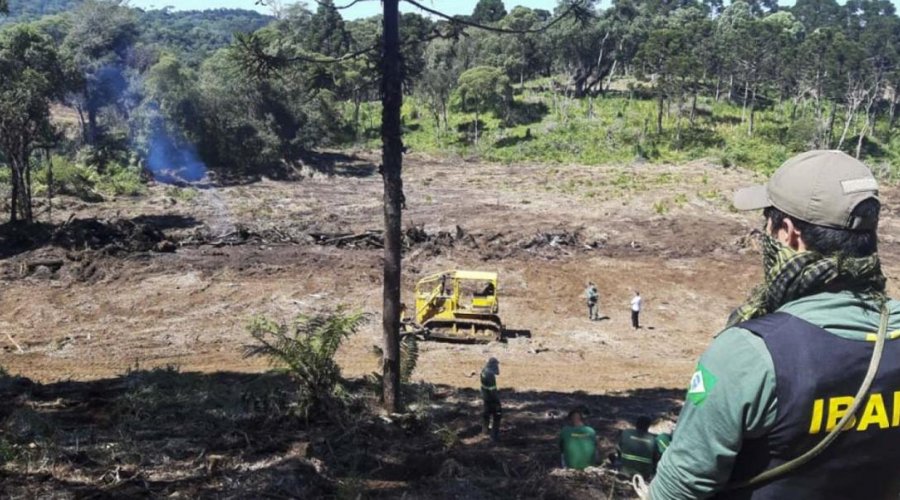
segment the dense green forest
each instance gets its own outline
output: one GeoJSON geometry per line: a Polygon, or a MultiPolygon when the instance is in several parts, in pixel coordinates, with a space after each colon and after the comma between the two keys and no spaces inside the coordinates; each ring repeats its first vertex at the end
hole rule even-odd
{"type": "MultiPolygon", "coordinates": [[[[405,144],[415,150],[475,154],[498,161],[677,162],[703,158],[729,165],[769,170],[791,154],[812,147],[842,149],[871,163],[883,175],[891,175],[900,154],[900,137],[896,130],[900,80],[900,21],[890,0],[852,0],[841,6],[833,0],[801,0],[785,10],[772,1],[616,0],[607,9],[590,0],[561,0],[553,12],[516,7],[508,11],[500,0],[480,0],[470,17],[448,18],[407,13],[402,16],[405,144]]],[[[222,180],[260,174],[287,175],[296,161],[315,148],[375,144],[379,136],[379,18],[344,20],[331,0],[289,6],[272,19],[244,11],[221,10],[202,12],[139,11],[114,0],[11,2],[10,19],[0,33],[0,147],[1,177],[9,184],[10,216],[31,219],[30,198],[40,190],[140,192],[140,172],[152,172],[157,179],[192,181],[212,171],[222,180]],[[49,180],[46,165],[52,163],[57,173],[49,180]]]]}
{"type": "MultiPolygon", "coordinates": [[[[250,10],[234,9],[213,9],[202,11],[174,11],[169,8],[143,11],[134,8],[135,18],[140,27],[137,40],[141,44],[162,47],[178,53],[181,58],[190,64],[197,65],[213,51],[229,45],[233,40],[234,32],[250,32],[258,30],[271,22],[274,18],[250,10]]],[[[0,17],[0,26],[35,21],[46,16],[62,14],[77,9],[85,0],[9,0],[9,15],[0,17]]]]}

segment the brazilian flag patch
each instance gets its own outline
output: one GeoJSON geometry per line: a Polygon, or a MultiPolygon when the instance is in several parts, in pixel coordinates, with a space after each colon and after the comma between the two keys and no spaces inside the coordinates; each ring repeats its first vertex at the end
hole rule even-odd
{"type": "Polygon", "coordinates": [[[686,399],[695,405],[700,406],[706,399],[709,394],[717,383],[717,377],[714,375],[701,364],[698,364],[696,370],[692,376],[687,394],[686,399]]]}

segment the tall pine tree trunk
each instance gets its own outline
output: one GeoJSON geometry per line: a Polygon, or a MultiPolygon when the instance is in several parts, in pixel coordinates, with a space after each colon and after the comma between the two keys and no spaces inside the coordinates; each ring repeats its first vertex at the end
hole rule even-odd
{"type": "Polygon", "coordinates": [[[859,134],[858,140],[855,152],[855,158],[858,159],[860,158],[862,146],[864,142],[866,134],[868,130],[869,126],[869,121],[868,117],[867,117],[859,134]]]}
{"type": "Polygon", "coordinates": [[[885,141],[889,141],[891,133],[895,124],[896,116],[896,110],[897,100],[895,95],[891,100],[889,111],[889,117],[887,127],[884,138],[885,141]]]}
{"type": "Polygon", "coordinates": [[[846,136],[852,123],[856,116],[856,107],[848,105],[847,114],[845,124],[843,130],[837,145],[835,149],[841,149],[846,138],[846,136]]]}
{"type": "Polygon", "coordinates": [[[734,101],[734,75],[732,72],[729,77],[729,93],[728,95],[729,101],[734,101]]]}
{"type": "Polygon", "coordinates": [[[89,106],[87,112],[88,110],[88,121],[87,136],[84,141],[89,145],[95,145],[97,137],[97,110],[93,106],[89,106]]]}
{"type": "Polygon", "coordinates": [[[832,101],[828,122],[826,127],[825,136],[825,148],[832,148],[834,124],[836,118],[837,108],[837,103],[832,101]]]}
{"type": "Polygon", "coordinates": [[[11,187],[10,210],[10,221],[15,223],[18,219],[18,201],[19,195],[18,191],[19,187],[19,178],[18,180],[19,171],[15,159],[12,159],[11,172],[11,187]]]}
{"type": "Polygon", "coordinates": [[[24,165],[24,191],[25,218],[28,223],[32,223],[34,219],[33,215],[32,190],[32,185],[31,170],[28,157],[27,156],[24,165]]]}
{"type": "Polygon", "coordinates": [[[401,408],[400,361],[399,344],[401,284],[401,232],[403,196],[402,179],[402,136],[401,127],[402,85],[398,0],[383,0],[382,105],[382,124],[383,160],[382,173],[384,184],[384,238],[382,334],[383,338],[383,403],[387,412],[398,412],[401,408]]]}
{"type": "Polygon", "coordinates": [[[677,150],[681,150],[681,130],[682,112],[684,100],[684,92],[679,90],[679,96],[678,101],[676,104],[676,127],[675,146],[677,150]]]}
{"type": "Polygon", "coordinates": [[[611,88],[611,84],[616,70],[618,59],[614,59],[612,66],[609,73],[607,77],[607,82],[605,88],[601,85],[601,94],[603,94],[611,88]]]}
{"type": "Polygon", "coordinates": [[[720,88],[722,80],[721,75],[720,73],[717,73],[716,87],[715,92],[715,102],[718,103],[720,98],[720,88]]]}
{"type": "Polygon", "coordinates": [[[691,126],[693,128],[695,119],[697,107],[698,92],[696,88],[693,91],[691,108],[689,121],[691,126]]]}
{"type": "Polygon", "coordinates": [[[663,131],[663,127],[662,124],[663,120],[664,104],[664,97],[662,89],[658,87],[657,91],[658,99],[657,125],[657,134],[661,135],[663,131]]]}
{"type": "Polygon", "coordinates": [[[746,117],[746,112],[749,94],[749,86],[745,81],[744,88],[744,92],[742,104],[741,120],[741,124],[745,123],[746,117]]]}
{"type": "Polygon", "coordinates": [[[755,105],[756,91],[755,86],[751,93],[752,94],[750,102],[749,117],[748,136],[752,137],[754,129],[755,105]]]}

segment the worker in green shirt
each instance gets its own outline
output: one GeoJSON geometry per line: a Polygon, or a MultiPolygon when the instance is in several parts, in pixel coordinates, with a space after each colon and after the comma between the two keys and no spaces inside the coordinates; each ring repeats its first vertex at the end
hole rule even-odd
{"type": "Polygon", "coordinates": [[[657,454],[657,435],[649,432],[651,420],[648,416],[641,416],[636,420],[634,429],[626,429],[621,432],[616,451],[620,473],[629,476],[639,474],[646,478],[650,478],[654,472],[657,454]]]}
{"type": "Polygon", "coordinates": [[[502,413],[502,409],[497,386],[496,377],[500,374],[499,361],[492,356],[487,362],[481,373],[480,379],[481,383],[481,392],[483,403],[483,412],[482,416],[483,424],[482,429],[485,434],[489,433],[493,441],[499,440],[499,431],[502,413]]]}
{"type": "Polygon", "coordinates": [[[574,409],[568,414],[569,425],[563,427],[560,433],[559,443],[562,456],[562,467],[567,468],[581,470],[596,463],[597,448],[597,435],[595,430],[584,423],[584,417],[581,409],[574,409]]]}
{"type": "Polygon", "coordinates": [[[751,295],[747,302],[733,312],[725,330],[718,334],[699,361],[691,380],[674,438],[662,458],[649,491],[635,481],[638,495],[656,500],[685,499],[897,499],[900,494],[900,318],[900,303],[884,296],[886,282],[876,249],[880,206],[877,181],[863,163],[839,151],[809,151],[786,161],[765,185],[737,192],[734,205],[740,209],[763,209],[766,227],[761,237],[765,280],[751,295]]]}

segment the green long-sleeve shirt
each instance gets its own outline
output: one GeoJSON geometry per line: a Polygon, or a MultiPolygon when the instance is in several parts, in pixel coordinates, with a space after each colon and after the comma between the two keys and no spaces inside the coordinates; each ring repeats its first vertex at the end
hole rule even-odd
{"type": "MultiPolygon", "coordinates": [[[[740,328],[728,328],[716,337],[701,357],[691,382],[672,442],[663,456],[651,486],[651,499],[704,499],[721,490],[729,480],[734,462],[744,440],[762,436],[772,428],[776,420],[778,404],[775,391],[776,383],[773,361],[763,340],[750,332],[740,328]]],[[[864,307],[861,301],[848,292],[822,293],[799,299],[783,306],[780,311],[792,314],[843,338],[864,339],[878,329],[880,314],[864,307]]],[[[891,300],[890,305],[891,315],[889,332],[900,328],[900,302],[891,300]]]]}

